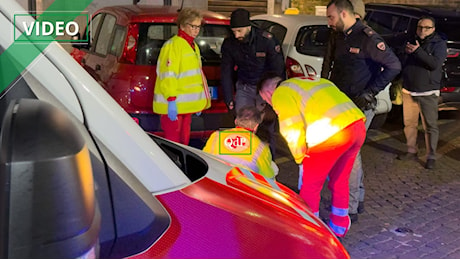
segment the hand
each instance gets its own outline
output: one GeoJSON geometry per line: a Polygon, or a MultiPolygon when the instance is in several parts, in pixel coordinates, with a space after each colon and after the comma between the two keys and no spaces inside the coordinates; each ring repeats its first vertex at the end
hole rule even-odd
{"type": "Polygon", "coordinates": [[[366,91],[367,92],[363,92],[358,96],[352,99],[356,106],[362,110],[366,110],[373,109],[376,107],[377,101],[374,95],[370,92],[366,91]]]}
{"type": "Polygon", "coordinates": [[[235,102],[232,101],[228,102],[227,106],[229,110],[233,110],[234,108],[234,103],[235,102]]]}
{"type": "Polygon", "coordinates": [[[415,44],[412,44],[408,42],[407,41],[405,49],[406,53],[412,54],[411,53],[415,52],[420,45],[418,41],[419,40],[415,40],[415,44]]]}
{"type": "Polygon", "coordinates": [[[195,114],[198,116],[199,116],[203,113],[200,111],[195,114]]]}
{"type": "Polygon", "coordinates": [[[302,186],[303,182],[302,180],[303,178],[303,164],[299,164],[299,171],[298,186],[298,190],[300,190],[302,186]]]}
{"type": "Polygon", "coordinates": [[[177,111],[177,105],[175,100],[173,101],[168,101],[168,118],[172,121],[176,121],[177,119],[178,112],[177,111]]]}

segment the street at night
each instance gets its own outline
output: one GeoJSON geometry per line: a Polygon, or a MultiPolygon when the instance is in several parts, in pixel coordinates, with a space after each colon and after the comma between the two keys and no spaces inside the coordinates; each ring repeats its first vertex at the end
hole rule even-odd
{"type": "MultiPolygon", "coordinates": [[[[397,154],[406,152],[402,121],[391,117],[384,126],[378,130],[372,129],[368,131],[366,142],[361,150],[365,177],[364,181],[366,190],[365,199],[365,212],[359,215],[359,221],[353,224],[342,242],[353,258],[460,258],[460,239],[458,235],[460,228],[460,125],[458,121],[460,117],[459,111],[440,111],[439,116],[440,139],[438,146],[436,166],[432,171],[424,168],[424,157],[425,147],[423,131],[420,124],[418,139],[419,153],[419,161],[401,161],[396,158],[397,154]]],[[[276,158],[277,163],[280,167],[280,173],[277,178],[280,182],[297,191],[297,166],[287,155],[276,158]]],[[[329,213],[330,195],[325,185],[323,189],[320,215],[323,219],[327,219],[329,213]]]]}

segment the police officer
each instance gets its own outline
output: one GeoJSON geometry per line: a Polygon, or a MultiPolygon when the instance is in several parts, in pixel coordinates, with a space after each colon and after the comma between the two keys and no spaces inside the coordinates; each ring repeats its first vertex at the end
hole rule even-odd
{"type": "MultiPolygon", "coordinates": [[[[333,30],[337,32],[336,43],[336,47],[334,57],[334,65],[331,72],[330,79],[363,111],[366,117],[366,128],[368,128],[374,116],[374,109],[376,105],[376,100],[375,95],[385,88],[401,71],[401,65],[398,58],[379,35],[372,29],[355,18],[354,10],[352,4],[349,0],[332,0],[327,6],[327,12],[328,24],[333,30]]],[[[350,178],[350,198],[349,213],[352,221],[357,221],[358,217],[357,213],[359,202],[363,203],[364,195],[364,188],[362,185],[363,173],[360,154],[357,155],[350,178]]]]}
{"type": "MultiPolygon", "coordinates": [[[[252,26],[249,19],[250,15],[249,11],[239,8],[232,12],[230,24],[233,35],[224,40],[221,50],[222,54],[221,79],[224,92],[224,99],[229,109],[237,111],[244,106],[256,106],[260,111],[264,110],[265,103],[257,93],[256,85],[263,73],[267,71],[274,71],[284,78],[285,70],[284,58],[279,44],[272,34],[252,26]],[[234,84],[236,88],[235,98],[233,96],[234,84]],[[236,72],[236,84],[233,80],[236,72]]],[[[267,106],[264,112],[264,120],[259,129],[267,127],[270,137],[270,146],[273,156],[275,155],[274,146],[275,148],[275,124],[277,121],[273,111],[267,106]],[[271,113],[272,117],[267,125],[267,113],[271,113]]]]}
{"type": "MultiPolygon", "coordinates": [[[[331,70],[334,64],[334,54],[336,46],[335,45],[335,40],[337,36],[338,33],[336,31],[332,30],[330,35],[325,54],[323,58],[323,62],[321,72],[321,77],[324,78],[329,79],[330,73],[331,70]]],[[[352,4],[354,10],[355,18],[358,19],[363,20],[365,16],[365,6],[363,1],[361,0],[349,0],[352,4]]]]}

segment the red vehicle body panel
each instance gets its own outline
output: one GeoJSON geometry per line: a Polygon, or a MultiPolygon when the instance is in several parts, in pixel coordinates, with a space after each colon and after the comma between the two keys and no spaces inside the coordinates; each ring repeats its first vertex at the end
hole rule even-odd
{"type": "MultiPolygon", "coordinates": [[[[129,32],[132,25],[144,23],[175,24],[178,7],[164,6],[131,5],[129,6],[121,6],[105,7],[94,13],[93,18],[99,14],[110,14],[116,17],[116,24],[128,28],[124,41],[123,53],[118,57],[109,53],[104,56],[98,55],[90,49],[74,49],[71,54],[106,90],[145,130],[163,136],[159,124],[159,116],[154,114],[152,109],[153,91],[156,79],[156,64],[144,65],[130,63],[125,61],[129,32]]],[[[201,118],[192,118],[198,123],[192,123],[191,138],[206,138],[214,131],[222,127],[232,127],[233,120],[221,119],[230,117],[227,108],[222,98],[223,92],[220,87],[209,83],[220,82],[220,64],[203,64],[203,70],[210,86],[218,87],[218,99],[212,100],[211,107],[203,112],[201,118]]],[[[202,11],[204,24],[229,26],[229,18],[214,12],[202,11]]],[[[136,38],[136,48],[140,38],[136,38]]],[[[135,37],[139,37],[137,33],[135,37]]]]}
{"type": "MultiPolygon", "coordinates": [[[[255,194],[252,196],[238,189],[217,183],[207,178],[205,178],[179,191],[157,196],[171,216],[171,225],[164,235],[146,251],[131,258],[277,258],[349,258],[348,254],[342,245],[320,220],[314,217],[309,220],[288,207],[279,207],[280,203],[274,203],[278,194],[274,193],[272,199],[268,200],[255,194]],[[215,225],[223,222],[227,225],[215,225]],[[287,221],[278,221],[283,218],[287,221]],[[186,211],[183,205],[187,205],[186,211]]],[[[229,175],[238,176],[238,170],[233,170],[229,175]]],[[[240,186],[244,184],[235,181],[233,185],[240,186]]],[[[260,189],[265,189],[261,184],[260,189]]],[[[308,210],[307,214],[312,215],[308,210]]]]}

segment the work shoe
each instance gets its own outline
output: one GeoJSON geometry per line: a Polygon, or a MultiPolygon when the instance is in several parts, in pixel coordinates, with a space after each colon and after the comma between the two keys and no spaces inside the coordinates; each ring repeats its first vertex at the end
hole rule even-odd
{"type": "Polygon", "coordinates": [[[416,160],[418,158],[416,153],[408,153],[410,152],[407,153],[398,155],[397,158],[398,160],[407,161],[412,160],[416,160]]]}
{"type": "Polygon", "coordinates": [[[358,208],[357,207],[357,212],[360,214],[364,213],[365,209],[364,208],[364,201],[359,201],[358,208]]]}
{"type": "Polygon", "coordinates": [[[351,221],[351,223],[356,223],[358,220],[358,213],[353,213],[355,214],[349,214],[349,217],[351,221]]]}
{"type": "Polygon", "coordinates": [[[435,159],[427,159],[426,163],[425,164],[425,168],[428,169],[433,169],[435,165],[435,159]]]}

